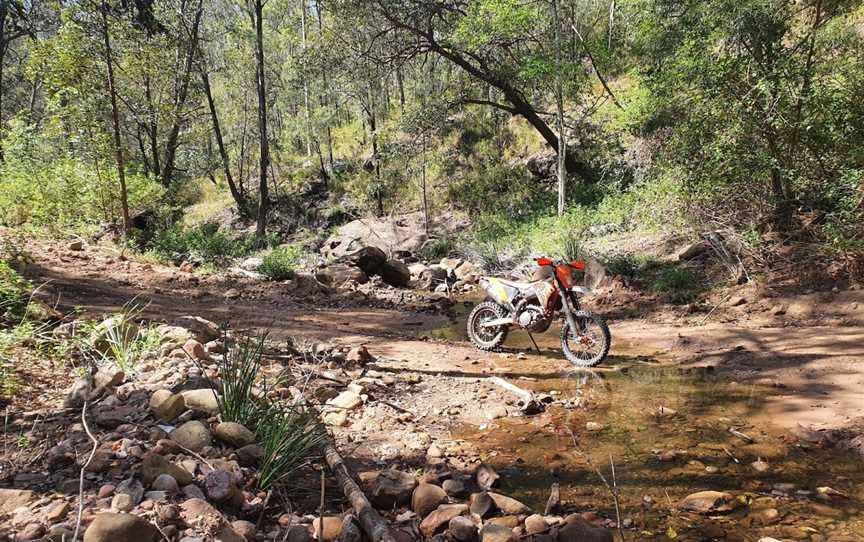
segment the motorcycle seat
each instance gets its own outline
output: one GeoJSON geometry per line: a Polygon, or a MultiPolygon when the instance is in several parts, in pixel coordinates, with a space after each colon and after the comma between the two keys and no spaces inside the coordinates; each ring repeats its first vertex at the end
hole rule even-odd
{"type": "Polygon", "coordinates": [[[513,281],[499,278],[498,280],[503,284],[521,291],[533,290],[536,285],[542,284],[546,281],[525,282],[513,281]]]}

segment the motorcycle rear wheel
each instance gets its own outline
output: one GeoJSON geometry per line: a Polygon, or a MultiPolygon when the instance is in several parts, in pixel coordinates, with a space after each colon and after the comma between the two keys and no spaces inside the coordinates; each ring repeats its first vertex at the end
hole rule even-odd
{"type": "Polygon", "coordinates": [[[583,332],[577,336],[571,333],[569,323],[565,321],[561,330],[561,346],[567,360],[579,367],[592,367],[598,365],[607,357],[611,344],[611,335],[607,324],[602,318],[588,311],[579,311],[574,316],[574,320],[583,328],[583,332]]]}
{"type": "Polygon", "coordinates": [[[497,303],[490,300],[486,300],[476,305],[469,315],[467,321],[467,333],[470,340],[474,346],[481,350],[488,351],[493,351],[498,349],[505,340],[508,334],[508,327],[505,325],[489,328],[482,327],[482,323],[506,317],[505,309],[497,303]]]}

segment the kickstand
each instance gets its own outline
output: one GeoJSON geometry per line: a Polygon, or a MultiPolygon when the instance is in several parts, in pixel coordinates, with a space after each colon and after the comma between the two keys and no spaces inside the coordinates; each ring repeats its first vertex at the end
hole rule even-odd
{"type": "Polygon", "coordinates": [[[534,345],[534,346],[538,353],[538,355],[542,355],[541,351],[540,351],[539,347],[534,339],[532,334],[529,331],[528,333],[529,337],[534,345]]]}

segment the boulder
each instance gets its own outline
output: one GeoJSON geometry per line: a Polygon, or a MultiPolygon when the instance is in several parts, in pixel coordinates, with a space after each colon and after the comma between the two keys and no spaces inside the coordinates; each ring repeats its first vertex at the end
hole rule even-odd
{"type": "Polygon", "coordinates": [[[480,532],[480,542],[518,542],[519,539],[511,528],[502,525],[494,524],[486,524],[480,532]]]}
{"type": "Polygon", "coordinates": [[[83,542],[115,542],[119,541],[130,542],[155,542],[162,539],[160,533],[152,524],[137,516],[129,514],[107,513],[99,513],[84,533],[83,542]]]}
{"type": "Polygon", "coordinates": [[[113,388],[121,384],[125,378],[125,373],[117,367],[111,366],[107,366],[99,369],[94,376],[94,383],[97,388],[113,388]]]}
{"type": "Polygon", "coordinates": [[[194,339],[190,339],[184,343],[183,350],[195,360],[209,360],[210,357],[202,343],[194,339]]]}
{"type": "Polygon", "coordinates": [[[185,398],[180,394],[173,394],[168,390],[162,389],[154,392],[151,396],[149,405],[152,412],[163,421],[170,422],[182,414],[186,409],[185,398]]]}
{"type": "Polygon", "coordinates": [[[572,515],[565,519],[565,525],[558,530],[557,538],[559,542],[613,542],[614,537],[611,530],[592,526],[580,516],[572,515]]]}
{"type": "Polygon", "coordinates": [[[255,434],[241,424],[234,422],[221,422],[215,428],[213,434],[219,440],[234,447],[243,447],[254,443],[256,440],[255,434]]]}
{"type": "Polygon", "coordinates": [[[351,281],[361,284],[368,282],[368,275],[360,268],[344,264],[334,263],[316,271],[315,276],[318,281],[330,287],[339,287],[349,281],[351,281]]]}
{"type": "Polygon", "coordinates": [[[434,264],[433,266],[427,267],[417,275],[413,277],[414,287],[423,290],[431,290],[436,286],[445,282],[447,275],[447,270],[434,264]]]}
{"type": "Polygon", "coordinates": [[[392,259],[385,262],[379,269],[377,274],[381,277],[384,282],[392,286],[399,287],[408,287],[411,277],[410,271],[405,263],[392,259]]]}
{"type": "Polygon", "coordinates": [[[460,280],[471,283],[472,282],[476,282],[479,272],[475,266],[471,263],[466,261],[457,267],[454,271],[457,279],[460,280]]]}
{"type": "Polygon", "coordinates": [[[263,259],[259,257],[249,257],[244,260],[240,265],[242,269],[247,271],[254,272],[260,268],[263,263],[263,259]]]}
{"type": "Polygon", "coordinates": [[[374,246],[365,246],[357,250],[343,255],[337,259],[334,263],[356,268],[368,275],[377,274],[383,264],[387,261],[387,257],[384,251],[374,246]]]}
{"type": "Polygon", "coordinates": [[[676,256],[679,261],[686,261],[694,259],[702,255],[708,250],[709,246],[707,242],[702,240],[689,244],[682,247],[677,251],[676,256]]]}
{"type": "Polygon", "coordinates": [[[179,345],[183,344],[188,340],[194,338],[194,334],[186,328],[176,325],[171,325],[163,324],[156,327],[156,331],[162,340],[168,343],[179,345]]]}
{"type": "Polygon", "coordinates": [[[540,179],[549,179],[557,175],[557,164],[558,158],[556,152],[549,150],[543,150],[527,157],[524,164],[533,177],[540,179]]]}
{"type": "Polygon", "coordinates": [[[414,489],[417,485],[417,481],[413,475],[394,469],[388,469],[378,474],[371,486],[371,500],[374,505],[381,509],[391,509],[395,506],[407,504],[411,499],[414,489]]]}
{"type": "Polygon", "coordinates": [[[414,490],[412,496],[412,509],[416,514],[422,518],[426,516],[447,500],[447,494],[441,487],[433,484],[421,483],[414,490]]]}
{"type": "Polygon", "coordinates": [[[323,516],[323,523],[321,522],[321,518],[315,518],[312,523],[312,536],[315,540],[319,540],[323,542],[332,542],[336,540],[342,529],[342,519],[337,516],[323,516]]]}
{"type": "Polygon", "coordinates": [[[460,515],[451,519],[448,525],[448,530],[451,537],[457,542],[471,542],[475,540],[477,536],[477,527],[471,519],[465,516],[460,515]]]}
{"type": "Polygon", "coordinates": [[[203,389],[189,390],[181,392],[187,408],[208,414],[217,414],[219,411],[219,405],[216,394],[213,389],[203,389]]]}
{"type": "Polygon", "coordinates": [[[449,497],[462,499],[468,496],[468,486],[462,479],[456,478],[446,479],[442,484],[442,488],[449,497]]]}
{"type": "Polygon", "coordinates": [[[726,492],[710,491],[703,491],[688,495],[678,503],[678,508],[684,511],[705,514],[723,513],[730,512],[738,507],[738,502],[732,494],[726,492]]]}
{"type": "Polygon", "coordinates": [[[525,519],[525,528],[527,535],[536,534],[548,531],[550,526],[543,516],[539,514],[532,514],[525,519]]]}
{"type": "Polygon", "coordinates": [[[257,465],[264,455],[264,448],[257,444],[250,444],[237,449],[235,452],[237,457],[237,460],[241,465],[249,467],[257,465]]]}
{"type": "Polygon", "coordinates": [[[222,332],[219,326],[213,322],[198,316],[184,316],[176,319],[175,324],[188,330],[192,333],[194,339],[202,343],[206,343],[210,341],[218,339],[222,336],[222,332]]]}
{"type": "Polygon", "coordinates": [[[440,506],[424,518],[419,527],[422,534],[427,538],[431,538],[436,534],[444,530],[452,519],[465,513],[468,511],[468,506],[464,504],[445,504],[440,506]]]}
{"type": "Polygon", "coordinates": [[[169,439],[183,447],[194,452],[199,452],[206,446],[212,445],[212,437],[209,428],[203,423],[197,420],[190,420],[177,428],[169,434],[169,439]]]}
{"type": "Polygon", "coordinates": [[[393,217],[371,218],[365,218],[352,221],[340,226],[334,235],[327,239],[322,249],[322,253],[327,257],[334,258],[353,253],[365,247],[375,247],[386,253],[393,253],[401,251],[416,252],[422,247],[427,238],[424,232],[424,224],[422,212],[393,217]]]}
{"type": "Polygon", "coordinates": [[[364,344],[351,349],[346,355],[345,360],[349,363],[354,363],[362,365],[375,361],[375,358],[368,351],[364,344]]]}
{"type": "Polygon", "coordinates": [[[185,469],[169,461],[160,455],[156,454],[152,452],[148,452],[144,457],[141,469],[141,474],[145,484],[149,486],[160,474],[169,474],[181,485],[187,485],[191,483],[193,479],[193,475],[185,469]]]}
{"type": "Polygon", "coordinates": [[[471,513],[481,518],[487,517],[494,508],[494,503],[488,493],[484,492],[480,493],[475,493],[470,496],[470,509],[471,513]]]}

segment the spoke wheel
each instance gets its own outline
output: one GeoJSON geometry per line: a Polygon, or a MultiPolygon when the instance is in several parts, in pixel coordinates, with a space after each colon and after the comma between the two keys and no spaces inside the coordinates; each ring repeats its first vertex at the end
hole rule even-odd
{"type": "Polygon", "coordinates": [[[504,325],[492,327],[484,327],[483,324],[490,321],[505,317],[506,314],[504,308],[492,301],[487,300],[477,305],[469,315],[467,323],[467,334],[472,343],[479,349],[489,351],[499,348],[506,338],[508,331],[508,326],[504,325]]]}
{"type": "Polygon", "coordinates": [[[608,354],[611,344],[611,336],[606,322],[601,318],[589,312],[580,312],[574,318],[582,331],[571,331],[569,324],[565,321],[561,331],[561,343],[565,356],[570,362],[579,367],[590,367],[595,366],[604,360],[608,354]]]}

